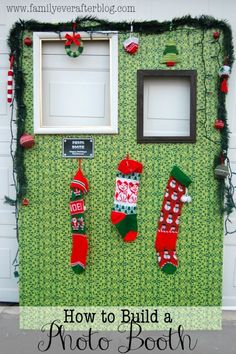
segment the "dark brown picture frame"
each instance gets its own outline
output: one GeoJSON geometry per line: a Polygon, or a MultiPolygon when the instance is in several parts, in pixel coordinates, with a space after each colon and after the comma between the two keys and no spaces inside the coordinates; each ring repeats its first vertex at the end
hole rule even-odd
{"type": "Polygon", "coordinates": [[[140,143],[196,143],[196,90],[197,74],[196,70],[138,70],[137,73],[137,142],[140,143]],[[189,78],[190,84],[190,134],[187,136],[144,136],[144,119],[143,115],[144,107],[144,84],[145,78],[162,78],[173,77],[182,78],[184,77],[189,78]]]}

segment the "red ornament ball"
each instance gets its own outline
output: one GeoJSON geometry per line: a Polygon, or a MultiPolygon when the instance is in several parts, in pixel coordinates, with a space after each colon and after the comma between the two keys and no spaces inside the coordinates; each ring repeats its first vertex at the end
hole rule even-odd
{"type": "Polygon", "coordinates": [[[25,198],[22,200],[22,205],[24,206],[28,206],[29,204],[29,199],[25,198]]]}
{"type": "Polygon", "coordinates": [[[30,37],[26,37],[24,40],[24,44],[29,47],[32,46],[32,39],[30,37]]]}
{"type": "Polygon", "coordinates": [[[220,130],[223,129],[225,124],[224,121],[223,121],[219,119],[218,118],[215,122],[214,126],[215,128],[220,130]]]}
{"type": "Polygon", "coordinates": [[[20,141],[20,145],[25,148],[28,149],[33,147],[35,143],[34,137],[32,135],[25,133],[21,136],[20,141]]]}
{"type": "Polygon", "coordinates": [[[215,31],[213,34],[213,38],[216,40],[219,38],[220,34],[218,31],[215,31]]]}

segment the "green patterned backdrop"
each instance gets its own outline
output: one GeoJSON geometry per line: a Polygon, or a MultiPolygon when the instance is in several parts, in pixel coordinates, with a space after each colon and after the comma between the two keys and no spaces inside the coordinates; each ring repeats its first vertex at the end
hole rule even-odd
{"type": "MultiPolygon", "coordinates": [[[[62,135],[36,136],[36,146],[25,152],[25,163],[28,182],[27,198],[31,201],[29,207],[21,207],[19,225],[20,247],[20,305],[36,306],[63,305],[80,306],[84,305],[105,306],[183,306],[214,305],[218,307],[221,303],[222,277],[223,221],[220,214],[217,193],[217,182],[214,178],[213,160],[215,155],[219,154],[218,147],[205,137],[206,133],[212,138],[218,138],[218,132],[213,127],[217,112],[217,85],[219,65],[222,61],[219,51],[219,46],[212,42],[212,30],[204,31],[197,29],[183,29],[160,35],[146,35],[138,34],[140,41],[140,48],[137,55],[132,56],[125,53],[122,44],[127,35],[119,34],[119,134],[114,136],[108,135],[94,135],[95,145],[95,156],[93,160],[83,160],[83,169],[90,183],[90,190],[86,198],[86,218],[89,246],[89,254],[87,268],[83,275],[75,275],[69,264],[71,248],[71,237],[69,207],[70,191],[70,182],[78,167],[78,160],[62,159],[62,135]],[[175,39],[182,60],[173,69],[190,69],[197,70],[197,144],[136,144],[136,74],[138,69],[166,69],[165,65],[160,63],[169,34],[175,39]],[[158,269],[154,246],[158,218],[164,191],[171,169],[175,163],[194,181],[189,190],[193,200],[190,205],[184,206],[181,222],[178,243],[179,268],[175,275],[166,275],[158,269]],[[109,220],[113,199],[117,164],[128,152],[133,159],[141,161],[144,166],[138,202],[138,215],[139,235],[135,243],[128,244],[124,243],[109,220]]],[[[33,117],[32,48],[24,47],[23,62],[26,84],[25,97],[28,113],[26,125],[26,132],[33,133],[33,117]]]]}

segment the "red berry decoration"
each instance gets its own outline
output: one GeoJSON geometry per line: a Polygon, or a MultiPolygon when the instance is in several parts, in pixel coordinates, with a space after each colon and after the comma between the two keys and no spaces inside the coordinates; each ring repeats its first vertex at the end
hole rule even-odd
{"type": "Polygon", "coordinates": [[[218,31],[215,31],[213,34],[213,38],[216,40],[219,38],[220,34],[218,31]]]}
{"type": "Polygon", "coordinates": [[[25,133],[21,136],[20,141],[20,145],[25,148],[28,149],[33,147],[35,143],[34,137],[32,135],[25,133]]]}
{"type": "Polygon", "coordinates": [[[22,205],[24,206],[28,206],[29,204],[29,199],[25,198],[22,200],[22,205]]]}
{"type": "Polygon", "coordinates": [[[29,47],[32,46],[32,39],[30,37],[26,37],[24,40],[24,44],[29,47]]]}
{"type": "Polygon", "coordinates": [[[225,124],[224,121],[223,121],[219,119],[217,121],[216,119],[214,126],[215,128],[220,130],[223,129],[225,124]]]}

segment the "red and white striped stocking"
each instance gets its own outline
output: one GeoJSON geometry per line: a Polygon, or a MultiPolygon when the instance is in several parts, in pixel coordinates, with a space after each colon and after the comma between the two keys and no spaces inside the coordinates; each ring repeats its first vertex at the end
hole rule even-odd
{"type": "Polygon", "coordinates": [[[13,69],[14,57],[15,56],[11,55],[9,61],[10,59],[10,67],[8,72],[7,91],[7,101],[8,103],[12,103],[13,93],[13,69]]]}

